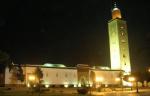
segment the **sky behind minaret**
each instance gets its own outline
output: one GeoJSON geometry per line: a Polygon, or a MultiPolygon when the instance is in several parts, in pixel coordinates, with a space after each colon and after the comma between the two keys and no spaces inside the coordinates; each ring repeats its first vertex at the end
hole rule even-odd
{"type": "MultiPolygon", "coordinates": [[[[1,45],[0,49],[7,52],[11,57],[15,63],[20,63],[27,64],[25,63],[35,64],[39,64],[48,62],[55,63],[62,63],[68,66],[74,66],[80,63],[95,65],[110,66],[109,50],[108,35],[107,23],[111,18],[111,9],[113,4],[111,0],[80,0],[82,1],[70,0],[61,1],[53,0],[42,0],[38,1],[32,0],[15,0],[11,1],[5,0],[0,2],[0,33],[1,31],[0,40],[1,45]]],[[[135,0],[118,0],[116,5],[120,8],[122,15],[123,19],[127,21],[129,40],[131,63],[133,69],[138,69],[142,68],[144,71],[144,67],[148,66],[150,62],[150,32],[149,30],[150,26],[149,21],[150,23],[150,8],[148,0],[144,2],[135,0]]]]}

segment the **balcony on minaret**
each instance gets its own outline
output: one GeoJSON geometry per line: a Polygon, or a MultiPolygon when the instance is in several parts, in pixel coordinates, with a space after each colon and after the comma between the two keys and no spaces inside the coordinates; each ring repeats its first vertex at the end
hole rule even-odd
{"type": "Polygon", "coordinates": [[[112,19],[121,19],[122,17],[121,18],[121,13],[120,9],[117,8],[113,8],[112,13],[112,19]]]}

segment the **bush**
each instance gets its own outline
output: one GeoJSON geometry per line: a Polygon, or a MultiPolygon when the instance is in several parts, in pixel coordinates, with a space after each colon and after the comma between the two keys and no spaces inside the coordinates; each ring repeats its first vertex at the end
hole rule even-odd
{"type": "Polygon", "coordinates": [[[79,94],[87,94],[89,90],[90,89],[83,87],[85,88],[78,88],[77,91],[79,94]]]}

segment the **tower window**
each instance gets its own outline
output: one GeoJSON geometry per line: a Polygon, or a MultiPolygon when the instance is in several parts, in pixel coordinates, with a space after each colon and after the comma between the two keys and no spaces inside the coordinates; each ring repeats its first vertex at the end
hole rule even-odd
{"type": "Polygon", "coordinates": [[[123,56],[124,59],[126,57],[124,53],[123,56]]]}
{"type": "Polygon", "coordinates": [[[119,28],[124,29],[124,27],[122,26],[119,28]]]}
{"type": "Polygon", "coordinates": [[[126,42],[123,38],[121,41],[121,42],[125,43],[126,42]]]}
{"type": "Polygon", "coordinates": [[[124,32],[121,32],[121,35],[124,36],[125,35],[124,32]]]}

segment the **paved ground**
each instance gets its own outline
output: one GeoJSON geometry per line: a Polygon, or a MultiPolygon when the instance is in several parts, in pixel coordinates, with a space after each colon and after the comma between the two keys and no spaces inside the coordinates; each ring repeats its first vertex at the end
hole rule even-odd
{"type": "Polygon", "coordinates": [[[77,92],[75,88],[49,88],[49,90],[39,95],[38,93],[34,93],[34,92],[32,93],[31,89],[21,88],[11,88],[13,89],[5,88],[0,88],[0,96],[150,96],[150,89],[140,89],[138,94],[137,92],[136,94],[136,90],[121,91],[117,91],[101,92],[92,91],[87,95],[81,95],[77,94],[77,92]]]}

